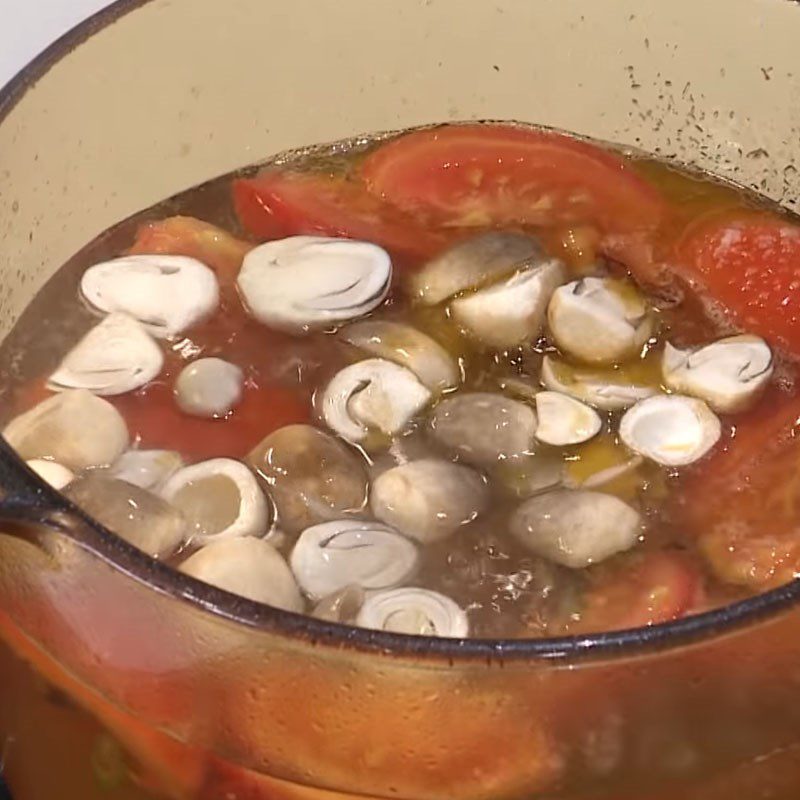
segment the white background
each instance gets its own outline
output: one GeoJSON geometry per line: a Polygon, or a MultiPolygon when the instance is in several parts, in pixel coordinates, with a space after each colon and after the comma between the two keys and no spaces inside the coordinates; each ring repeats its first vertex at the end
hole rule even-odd
{"type": "Polygon", "coordinates": [[[0,0],[0,82],[0,86],[4,85],[12,76],[45,47],[83,19],[108,4],[111,0],[0,0]]]}

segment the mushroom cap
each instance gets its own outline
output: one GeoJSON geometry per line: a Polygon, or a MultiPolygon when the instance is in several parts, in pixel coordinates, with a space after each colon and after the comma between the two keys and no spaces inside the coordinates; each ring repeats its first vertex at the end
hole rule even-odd
{"type": "Polygon", "coordinates": [[[469,624],[466,612],[451,599],[437,592],[414,587],[405,587],[370,595],[365,601],[356,619],[356,623],[360,627],[410,635],[418,635],[454,638],[466,638],[469,633],[469,624]]]}
{"type": "Polygon", "coordinates": [[[391,361],[410,370],[430,391],[439,393],[457,386],[461,379],[459,366],[446,349],[428,335],[407,324],[386,320],[370,319],[353,323],[341,329],[337,334],[343,340],[379,358],[391,361]]]}
{"type": "Polygon", "coordinates": [[[238,404],[242,396],[244,377],[242,370],[234,364],[219,358],[210,357],[196,360],[184,367],[176,379],[174,392],[177,404],[181,410],[194,416],[205,417],[223,417],[238,404]]]}
{"type": "Polygon", "coordinates": [[[642,518],[636,510],[615,496],[595,491],[568,489],[561,489],[531,497],[513,513],[510,523],[511,533],[518,541],[535,554],[570,568],[584,568],[634,546],[642,532],[642,518]]]}
{"type": "Polygon", "coordinates": [[[336,520],[307,528],[299,537],[290,555],[290,563],[298,583],[306,595],[315,602],[351,584],[367,590],[380,590],[395,587],[411,577],[416,570],[418,559],[417,549],[413,542],[389,526],[376,522],[353,520],[336,520]]]}
{"type": "Polygon", "coordinates": [[[115,461],[127,448],[129,441],[128,429],[123,417],[111,403],[85,390],[70,390],[48,398],[12,420],[2,432],[10,445],[22,459],[51,459],[73,470],[107,466],[115,461]]]}
{"type": "Polygon", "coordinates": [[[622,417],[619,430],[620,438],[633,451],[665,466],[684,466],[700,459],[712,449],[721,436],[721,422],[702,400],[680,395],[661,395],[641,401],[628,410],[622,417]]]}
{"type": "Polygon", "coordinates": [[[97,395],[106,396],[118,395],[140,388],[155,378],[163,368],[163,355],[158,345],[141,325],[132,317],[121,312],[114,312],[106,317],[86,334],[64,358],[58,368],[49,378],[48,387],[54,391],[73,389],[86,389],[97,395]]]}
{"type": "Polygon", "coordinates": [[[263,604],[293,612],[302,612],[305,605],[291,571],[282,556],[267,542],[260,538],[246,537],[216,541],[203,547],[188,558],[178,567],[181,572],[225,591],[263,604]]]}
{"type": "Polygon", "coordinates": [[[738,335],[729,337],[699,348],[681,350],[666,342],[662,360],[662,372],[665,383],[671,390],[703,399],[714,411],[721,413],[733,413],[742,411],[752,406],[768,383],[773,373],[773,358],[770,348],[763,339],[750,335],[738,335]]]}
{"type": "Polygon", "coordinates": [[[550,331],[559,348],[568,354],[588,363],[611,364],[628,358],[639,352],[652,333],[654,325],[645,300],[636,289],[626,282],[610,278],[585,277],[562,286],[553,293],[547,312],[550,331]]]}
{"type": "Polygon", "coordinates": [[[214,272],[198,260],[184,256],[157,254],[146,254],[121,257],[92,266],[82,276],[80,287],[82,295],[91,306],[103,312],[124,312],[138,320],[154,337],[165,338],[175,336],[213,313],[219,304],[219,287],[214,272]]]}
{"type": "Polygon", "coordinates": [[[32,470],[43,480],[56,490],[61,490],[75,479],[75,474],[68,468],[54,461],[45,459],[31,459],[26,462],[27,466],[32,470]]]}
{"type": "Polygon", "coordinates": [[[269,326],[294,332],[326,327],[362,316],[380,305],[388,293],[392,275],[391,259],[386,251],[374,244],[346,239],[311,236],[294,236],[285,239],[268,242],[250,250],[244,258],[237,284],[248,310],[255,318],[269,326]]]}
{"type": "Polygon", "coordinates": [[[535,437],[540,441],[555,446],[565,446],[583,443],[594,437],[600,430],[602,426],[601,418],[594,409],[578,400],[563,393],[551,391],[540,391],[535,397],[538,424],[535,437]]]}
{"type": "Polygon", "coordinates": [[[488,501],[488,489],[484,478],[470,468],[439,459],[422,459],[394,467],[384,472],[374,480],[370,495],[370,503],[373,514],[379,519],[421,543],[429,543],[447,538],[460,527],[475,519],[484,509],[488,501]]]}
{"type": "Polygon", "coordinates": [[[249,536],[262,537],[268,532],[270,517],[270,508],[255,476],[245,464],[230,458],[216,458],[194,464],[176,471],[164,484],[159,494],[183,512],[189,524],[191,542],[198,544],[207,544],[213,541],[249,536]]]}
{"type": "Polygon", "coordinates": [[[185,465],[180,454],[175,451],[167,450],[128,450],[119,457],[110,468],[109,475],[117,479],[122,480],[144,489],[158,491],[170,476],[185,465]]]}

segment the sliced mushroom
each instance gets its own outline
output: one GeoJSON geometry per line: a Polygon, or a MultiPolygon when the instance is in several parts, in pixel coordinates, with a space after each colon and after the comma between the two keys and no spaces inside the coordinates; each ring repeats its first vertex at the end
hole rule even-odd
{"type": "Polygon", "coordinates": [[[288,425],[271,433],[245,458],[266,482],[277,509],[278,522],[287,532],[294,533],[324,521],[346,517],[362,510],[367,500],[367,479],[364,462],[349,448],[324,431],[309,425],[288,425]]]}
{"type": "Polygon", "coordinates": [[[176,379],[174,392],[177,404],[181,410],[194,416],[215,418],[224,416],[238,404],[242,396],[244,376],[242,370],[237,366],[222,359],[210,357],[198,359],[183,368],[176,379]]]}
{"type": "Polygon", "coordinates": [[[267,542],[260,538],[246,537],[228,539],[208,544],[185,560],[179,567],[180,571],[215,587],[259,603],[294,612],[303,612],[304,603],[291,571],[282,556],[267,542]]]}
{"type": "Polygon", "coordinates": [[[522,270],[500,282],[454,299],[450,305],[450,312],[453,318],[467,334],[489,348],[506,348],[516,346],[536,338],[541,332],[548,304],[553,293],[567,278],[563,264],[557,260],[547,260],[522,270]]]}
{"type": "Polygon", "coordinates": [[[565,483],[572,488],[600,488],[627,476],[632,477],[634,486],[636,482],[634,473],[640,468],[644,460],[640,455],[634,454],[614,436],[605,434],[597,437],[582,447],[576,455],[567,462],[565,472],[565,483]]]}
{"type": "Polygon", "coordinates": [[[410,370],[384,359],[372,358],[346,367],[334,376],[324,391],[322,398],[322,414],[328,426],[346,440],[355,443],[364,442],[372,428],[390,436],[400,432],[431,399],[431,394],[410,370]]]}
{"type": "Polygon", "coordinates": [[[584,568],[634,546],[642,533],[642,519],[639,513],[617,497],[599,492],[583,490],[561,489],[536,496],[524,502],[511,517],[510,531],[518,541],[535,554],[570,568],[584,568]]]}
{"type": "Polygon", "coordinates": [[[64,490],[64,494],[87,513],[107,528],[152,557],[161,558],[170,556],[177,550],[184,538],[188,525],[181,512],[156,495],[129,483],[99,474],[89,474],[70,483],[64,490]]]}
{"type": "Polygon", "coordinates": [[[519,458],[532,450],[537,423],[536,416],[532,408],[522,402],[505,397],[501,394],[476,392],[472,393],[461,393],[444,399],[435,409],[431,418],[431,430],[435,439],[470,463],[489,466],[505,460],[519,458]]]}
{"type": "Polygon", "coordinates": [[[538,425],[536,431],[536,438],[544,443],[556,446],[567,446],[585,442],[592,438],[600,431],[602,424],[601,418],[594,409],[568,395],[552,391],[540,391],[535,397],[538,425]]]}
{"type": "Polygon", "coordinates": [[[694,396],[706,401],[711,408],[720,413],[732,413],[742,411],[752,406],[768,383],[773,371],[773,358],[770,348],[762,338],[749,335],[739,335],[726,338],[697,349],[680,350],[667,343],[663,354],[662,369],[666,385],[674,391],[694,396]]]}
{"type": "Polygon", "coordinates": [[[81,280],[81,293],[90,305],[103,312],[124,312],[137,319],[154,336],[164,338],[175,336],[213,313],[219,304],[219,289],[215,273],[199,260],[183,256],[155,254],[122,257],[95,265],[86,271],[81,280]]]}
{"type": "Polygon", "coordinates": [[[86,389],[97,395],[106,396],[122,394],[144,386],[159,374],[163,365],[163,355],[158,345],[141,325],[132,316],[116,311],[105,318],[87,333],[65,357],[56,371],[50,377],[47,387],[55,391],[74,389],[86,389]]]}
{"type": "Polygon", "coordinates": [[[370,500],[371,508],[376,517],[410,537],[424,543],[438,541],[448,537],[460,527],[475,519],[484,509],[488,501],[488,491],[485,479],[469,468],[439,459],[423,459],[392,468],[382,474],[373,482],[370,500]]]}
{"type": "Polygon", "coordinates": [[[537,239],[522,234],[503,232],[490,232],[459,243],[428,263],[414,275],[410,287],[412,295],[427,305],[436,305],[461,292],[482,287],[529,266],[543,258],[543,251],[537,239]]]}
{"type": "Polygon", "coordinates": [[[625,282],[610,278],[586,277],[560,287],[554,292],[547,311],[550,331],[558,346],[569,355],[590,363],[609,364],[627,359],[639,352],[654,330],[653,318],[644,299],[633,286],[625,282]]]}
{"type": "Polygon", "coordinates": [[[395,587],[411,577],[416,570],[418,559],[417,549],[412,541],[390,527],[379,523],[350,520],[336,520],[307,528],[299,537],[290,555],[290,563],[296,579],[306,595],[316,601],[349,585],[357,585],[366,590],[380,590],[395,587]]]}
{"type": "Polygon", "coordinates": [[[270,508],[254,474],[241,462],[226,458],[215,458],[180,469],[167,480],[160,492],[162,496],[183,512],[189,523],[189,538],[195,544],[206,544],[217,540],[248,536],[262,537],[267,533],[270,519],[270,508]]]}
{"type": "Polygon", "coordinates": [[[75,479],[74,473],[66,467],[52,460],[40,459],[31,459],[26,462],[28,467],[32,470],[43,480],[56,490],[61,490],[75,479]]]}
{"type": "Polygon", "coordinates": [[[121,455],[119,459],[113,464],[109,472],[112,477],[151,491],[159,491],[168,478],[184,466],[183,458],[176,451],[164,450],[129,450],[121,455]]]}
{"type": "Polygon", "coordinates": [[[469,624],[466,612],[451,599],[439,593],[425,589],[408,587],[396,589],[375,594],[366,599],[356,619],[356,623],[360,627],[401,634],[455,638],[466,638],[469,633],[469,624]]]}
{"type": "Polygon", "coordinates": [[[356,322],[340,330],[338,335],[347,342],[373,355],[396,363],[412,371],[428,389],[438,393],[456,387],[460,381],[460,373],[458,365],[446,349],[429,336],[410,326],[402,323],[377,319],[356,322]]]}
{"type": "Polygon", "coordinates": [[[245,257],[236,282],[248,309],[255,318],[268,325],[293,332],[321,328],[362,316],[377,307],[386,297],[391,283],[392,267],[389,255],[377,245],[345,239],[310,236],[296,236],[269,242],[253,249],[245,257]]]}
{"type": "Polygon", "coordinates": [[[702,400],[679,395],[662,395],[641,401],[628,410],[621,419],[619,431],[621,440],[632,450],[664,466],[683,466],[698,460],[708,453],[718,441],[721,435],[721,422],[702,400]]]}
{"type": "Polygon", "coordinates": [[[342,589],[322,599],[313,609],[312,616],[329,622],[348,623],[353,623],[365,599],[366,595],[363,589],[356,585],[348,585],[342,589]]]}
{"type": "Polygon", "coordinates": [[[2,433],[23,460],[40,458],[51,459],[75,471],[95,467],[107,466],[116,460],[128,446],[129,436],[125,421],[112,404],[84,390],[72,390],[50,397],[11,421],[2,433]]]}
{"type": "Polygon", "coordinates": [[[622,371],[577,368],[549,356],[545,356],[542,365],[541,379],[544,386],[551,390],[565,394],[601,410],[612,411],[628,408],[638,401],[652,396],[658,393],[658,387],[654,385],[641,384],[626,380],[622,371]]]}

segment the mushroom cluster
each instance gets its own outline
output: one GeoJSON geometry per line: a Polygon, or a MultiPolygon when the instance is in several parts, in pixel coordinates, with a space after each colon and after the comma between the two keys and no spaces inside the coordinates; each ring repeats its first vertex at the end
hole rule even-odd
{"type": "MultiPolygon", "coordinates": [[[[311,422],[265,430],[244,459],[218,457],[194,462],[172,449],[143,449],[109,397],[135,391],[160,377],[168,346],[218,310],[220,291],[214,271],[192,257],[153,255],[120,258],[88,268],[81,281],[81,297],[102,319],[70,350],[49,378],[50,397],[9,422],[3,434],[33,471],[127,542],[195,579],[250,600],[329,621],[396,633],[463,638],[470,634],[476,600],[456,591],[451,598],[429,565],[461,548],[472,532],[488,526],[521,552],[568,574],[578,574],[637,546],[649,533],[638,474],[648,464],[674,471],[706,456],[723,434],[719,414],[738,413],[754,404],[772,376],[773,356],[764,340],[743,334],[688,349],[659,340],[658,312],[631,282],[610,276],[603,264],[577,278],[531,234],[493,232],[467,238],[394,285],[391,257],[374,243],[300,235],[256,246],[246,255],[236,282],[244,312],[259,323],[295,337],[331,337],[343,359],[315,389],[311,422]],[[622,475],[633,479],[634,491],[617,488],[622,475]]],[[[216,356],[189,359],[173,380],[174,405],[181,413],[225,425],[241,404],[249,365],[216,356]]]]}

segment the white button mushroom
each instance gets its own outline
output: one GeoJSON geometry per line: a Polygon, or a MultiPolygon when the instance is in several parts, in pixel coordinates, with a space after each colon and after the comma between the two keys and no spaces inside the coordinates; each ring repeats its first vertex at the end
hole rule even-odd
{"type": "Polygon", "coordinates": [[[562,262],[550,259],[520,271],[500,282],[454,299],[450,305],[451,316],[468,335],[490,348],[504,348],[513,347],[536,338],[541,331],[549,301],[553,293],[567,278],[562,262]]]}
{"type": "Polygon", "coordinates": [[[625,409],[642,399],[650,397],[658,393],[658,387],[626,380],[623,373],[618,371],[577,368],[549,356],[545,356],[542,363],[541,380],[548,389],[568,395],[601,410],[611,411],[625,409]]]}
{"type": "Polygon", "coordinates": [[[185,560],[179,567],[180,571],[215,587],[250,600],[281,609],[294,612],[303,612],[304,603],[291,571],[279,552],[263,539],[247,537],[216,541],[204,547],[185,560]]]}
{"type": "Polygon", "coordinates": [[[337,373],[325,389],[322,398],[322,414],[328,426],[346,440],[355,443],[363,442],[367,437],[370,429],[376,429],[388,435],[399,433],[431,399],[431,393],[417,378],[413,372],[390,361],[375,358],[365,360],[349,366],[337,373]]]}
{"type": "Polygon", "coordinates": [[[181,512],[156,495],[126,482],[98,474],[91,473],[70,483],[64,490],[64,494],[87,513],[107,528],[146,553],[156,558],[164,558],[171,555],[178,549],[186,533],[186,521],[181,512]]]}
{"type": "Polygon", "coordinates": [[[176,379],[174,391],[177,404],[181,410],[194,416],[215,418],[224,416],[238,404],[242,396],[244,376],[242,371],[238,366],[219,358],[200,358],[183,368],[176,379]]]}
{"type": "Polygon", "coordinates": [[[617,497],[599,492],[583,490],[560,489],[533,497],[522,504],[513,515],[510,522],[511,534],[522,544],[535,554],[570,568],[584,568],[634,546],[642,533],[642,519],[638,512],[617,497]]]}
{"type": "Polygon", "coordinates": [[[125,421],[112,404],[84,390],[67,391],[47,399],[11,421],[2,433],[21,458],[28,460],[38,458],[51,459],[73,470],[79,471],[88,468],[107,466],[115,461],[128,446],[129,436],[125,421]]]}
{"type": "Polygon", "coordinates": [[[55,461],[43,459],[31,459],[26,462],[28,467],[32,470],[43,480],[56,490],[61,490],[75,479],[75,475],[71,470],[55,461]]]}
{"type": "Polygon", "coordinates": [[[377,245],[352,240],[309,236],[295,236],[257,246],[245,256],[237,283],[248,310],[256,319],[270,326],[294,332],[324,327],[362,316],[377,307],[387,295],[391,283],[392,267],[389,255],[377,245]]]}
{"type": "Polygon", "coordinates": [[[427,388],[433,392],[439,392],[456,387],[461,377],[458,365],[453,357],[439,344],[429,336],[406,324],[391,321],[372,319],[357,322],[347,326],[339,331],[338,335],[347,342],[373,355],[396,363],[411,370],[427,388]]]}
{"type": "Polygon", "coordinates": [[[137,319],[154,336],[164,338],[175,336],[213,313],[219,304],[219,288],[214,272],[198,260],[183,256],[150,254],[123,257],[95,265],[86,271],[81,280],[81,293],[90,305],[103,312],[124,312],[137,319]]]}
{"type": "Polygon", "coordinates": [[[205,544],[218,540],[249,536],[261,537],[266,534],[269,524],[270,511],[268,503],[253,473],[241,462],[226,458],[215,458],[180,469],[169,478],[161,489],[161,495],[184,513],[189,523],[191,543],[205,544]]]}
{"type": "Polygon", "coordinates": [[[720,413],[732,413],[742,411],[752,406],[768,383],[773,371],[773,358],[769,347],[763,339],[750,335],[739,335],[726,338],[697,349],[680,350],[667,343],[662,357],[662,371],[666,385],[674,391],[694,396],[706,401],[711,408],[720,413]]]}
{"type": "Polygon", "coordinates": [[[540,391],[535,397],[538,425],[536,431],[536,438],[544,443],[556,446],[567,446],[585,442],[592,438],[600,431],[602,424],[601,418],[594,409],[568,395],[551,391],[540,391]]]}
{"type": "Polygon", "coordinates": [[[632,450],[660,464],[667,466],[683,466],[698,460],[711,450],[721,436],[721,422],[702,400],[679,395],[662,395],[641,401],[628,410],[621,419],[619,431],[621,440],[632,450]]]}
{"type": "Polygon", "coordinates": [[[184,466],[183,460],[178,452],[167,450],[129,450],[121,455],[119,459],[112,465],[109,474],[113,477],[144,489],[158,491],[163,485],[176,471],[184,466]]]}
{"type": "Polygon", "coordinates": [[[390,527],[379,523],[350,520],[339,520],[320,524],[305,530],[297,540],[290,557],[290,563],[297,581],[306,595],[316,601],[351,584],[357,585],[366,590],[380,590],[395,587],[411,577],[417,567],[418,557],[417,549],[412,541],[390,527]]]}
{"type": "Polygon", "coordinates": [[[70,389],[86,389],[97,395],[106,396],[122,394],[144,386],[159,374],[163,365],[163,355],[158,345],[141,325],[132,316],[116,311],[105,318],[87,333],[65,357],[56,371],[50,376],[48,387],[55,391],[70,389]]]}
{"type": "Polygon", "coordinates": [[[436,459],[423,459],[392,468],[381,474],[373,483],[370,495],[371,508],[376,517],[410,537],[424,543],[439,541],[451,535],[458,528],[475,519],[484,509],[488,501],[488,492],[485,480],[478,474],[467,467],[436,459]]]}
{"type": "Polygon", "coordinates": [[[610,278],[586,277],[560,287],[553,294],[547,312],[550,331],[559,347],[568,354],[587,362],[611,364],[628,358],[639,352],[653,331],[653,321],[644,298],[630,284],[610,278]]]}
{"type": "Polygon", "coordinates": [[[465,460],[480,466],[490,466],[502,461],[519,458],[532,451],[537,423],[535,411],[523,402],[492,393],[477,392],[473,393],[460,393],[444,399],[435,409],[431,418],[431,431],[435,439],[465,460]]]}
{"type": "Polygon", "coordinates": [[[356,619],[356,624],[361,627],[400,634],[457,638],[466,638],[469,633],[469,626],[466,612],[451,599],[439,593],[419,588],[400,588],[371,595],[365,601],[356,619]]]}

